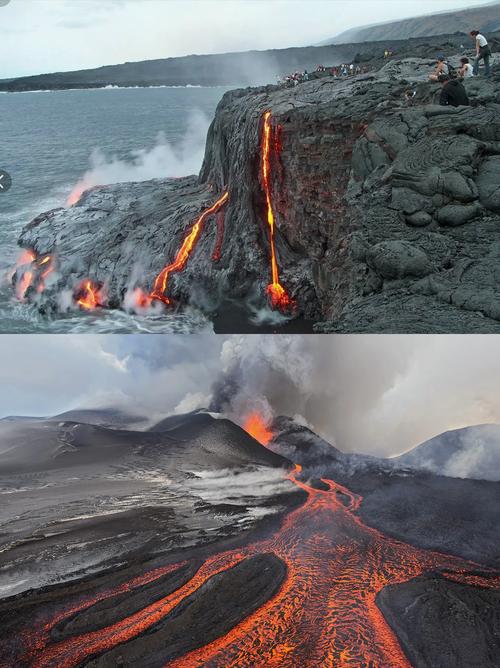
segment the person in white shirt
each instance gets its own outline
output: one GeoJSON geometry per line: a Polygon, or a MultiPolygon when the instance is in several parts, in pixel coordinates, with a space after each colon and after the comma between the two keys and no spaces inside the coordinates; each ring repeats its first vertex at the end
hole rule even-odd
{"type": "Polygon", "coordinates": [[[444,56],[440,55],[437,59],[437,64],[433,73],[428,76],[431,81],[439,81],[440,76],[445,75],[449,75],[449,69],[448,65],[444,56]]]}
{"type": "Polygon", "coordinates": [[[468,58],[464,57],[460,59],[461,65],[459,69],[459,79],[466,79],[474,76],[473,68],[468,58]]]}
{"type": "Polygon", "coordinates": [[[474,62],[473,73],[476,77],[479,73],[479,64],[482,59],[484,61],[485,69],[485,76],[490,76],[490,62],[491,50],[487,40],[478,30],[474,30],[469,33],[475,39],[476,47],[476,57],[474,62]]]}

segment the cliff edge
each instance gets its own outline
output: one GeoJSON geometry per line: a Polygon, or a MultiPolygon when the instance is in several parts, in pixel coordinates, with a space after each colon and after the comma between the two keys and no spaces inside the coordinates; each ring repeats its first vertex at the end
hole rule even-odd
{"type": "Polygon", "coordinates": [[[23,229],[19,243],[36,257],[32,280],[23,296],[51,313],[68,305],[68,293],[78,305],[83,282],[88,279],[103,292],[102,305],[111,308],[149,307],[150,300],[195,305],[209,312],[225,299],[274,307],[291,315],[315,320],[318,331],[365,332],[500,332],[500,191],[497,184],[500,167],[500,74],[466,81],[472,107],[450,108],[435,105],[440,86],[426,81],[433,61],[413,57],[390,61],[378,71],[342,80],[327,76],[289,88],[271,86],[227,92],[221,100],[208,134],[204,162],[199,176],[99,187],[86,192],[74,206],[42,214],[23,229]],[[55,268],[40,290],[41,259],[50,256],[55,268]],[[288,299],[281,302],[270,288],[277,281],[288,299]]]}

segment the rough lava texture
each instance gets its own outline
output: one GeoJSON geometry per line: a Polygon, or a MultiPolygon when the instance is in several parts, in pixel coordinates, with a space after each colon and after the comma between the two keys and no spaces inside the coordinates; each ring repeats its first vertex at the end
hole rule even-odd
{"type": "Polygon", "coordinates": [[[388,63],[377,72],[343,81],[325,76],[289,89],[272,86],[227,92],[221,100],[207,138],[205,159],[199,176],[93,188],[75,206],[41,215],[23,230],[19,245],[57,256],[58,278],[40,295],[30,293],[44,311],[61,309],[61,291],[74,288],[85,276],[106,285],[110,307],[122,307],[126,292],[137,286],[149,290],[159,270],[173,260],[186,233],[199,214],[228,189],[231,196],[224,212],[224,233],[219,261],[211,259],[218,240],[216,218],[209,219],[185,270],[171,276],[168,294],[183,303],[190,302],[210,312],[225,298],[265,303],[270,274],[268,229],[265,216],[265,196],[259,172],[263,112],[270,109],[281,149],[272,155],[271,193],[276,221],[276,245],[281,282],[297,302],[297,315],[318,321],[318,331],[367,332],[500,332],[500,190],[498,184],[500,160],[500,71],[488,79],[480,77],[465,82],[472,107],[451,108],[435,105],[440,86],[426,81],[434,61],[411,57],[388,63]],[[410,89],[416,93],[408,102],[403,94],[410,89]]]}
{"type": "Polygon", "coordinates": [[[498,630],[500,622],[500,592],[466,586],[449,581],[437,574],[420,576],[400,585],[386,587],[378,596],[377,602],[388,622],[395,632],[414,668],[443,668],[449,666],[460,668],[495,668],[498,664],[500,645],[498,630]]]}

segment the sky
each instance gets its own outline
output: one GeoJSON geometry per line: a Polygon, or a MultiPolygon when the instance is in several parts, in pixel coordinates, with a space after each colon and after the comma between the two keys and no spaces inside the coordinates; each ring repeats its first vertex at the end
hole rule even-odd
{"type": "Polygon", "coordinates": [[[344,451],[386,456],[399,454],[443,431],[473,424],[500,423],[500,336],[391,336],[387,335],[285,336],[218,336],[202,334],[189,336],[181,335],[5,335],[0,338],[0,415],[53,415],[73,408],[118,407],[149,418],[153,422],[169,414],[183,412],[209,406],[216,399],[226,415],[240,424],[253,409],[269,419],[282,413],[295,417],[344,451]]]}
{"type": "Polygon", "coordinates": [[[486,4],[483,0],[277,0],[0,0],[0,79],[33,74],[81,69],[125,62],[186,55],[313,45],[352,27],[448,10],[469,8],[486,4]]]}

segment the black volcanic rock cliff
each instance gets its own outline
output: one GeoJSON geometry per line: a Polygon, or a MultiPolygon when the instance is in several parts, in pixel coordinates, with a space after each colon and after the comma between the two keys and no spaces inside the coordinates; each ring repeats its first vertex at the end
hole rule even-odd
{"type": "Polygon", "coordinates": [[[73,289],[86,276],[107,286],[109,307],[123,307],[127,294],[137,286],[149,291],[158,272],[174,258],[186,234],[198,216],[227,190],[230,196],[220,221],[208,220],[185,269],[169,278],[169,296],[211,310],[224,298],[264,304],[271,277],[265,191],[261,172],[263,113],[270,109],[273,134],[270,187],[276,227],[276,247],[281,282],[297,303],[297,314],[325,323],[324,331],[406,332],[500,331],[500,294],[498,270],[500,253],[500,204],[498,186],[500,158],[500,75],[466,82],[472,108],[446,108],[435,105],[439,87],[426,81],[433,61],[411,58],[386,64],[378,73],[343,80],[323,76],[290,89],[271,86],[225,93],[208,134],[205,159],[199,176],[110,186],[89,190],[74,207],[42,214],[24,229],[19,244],[40,254],[56,253],[59,278],[40,295],[31,294],[44,311],[61,309],[61,292],[73,289]],[[218,229],[224,229],[219,260],[213,261],[218,229]],[[408,88],[416,93],[408,103],[403,95],[408,88]]]}

